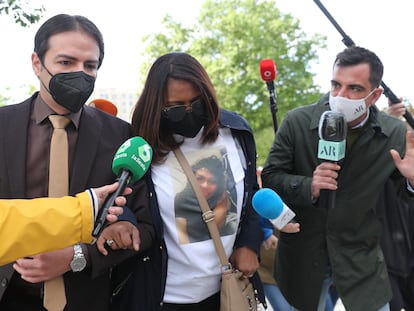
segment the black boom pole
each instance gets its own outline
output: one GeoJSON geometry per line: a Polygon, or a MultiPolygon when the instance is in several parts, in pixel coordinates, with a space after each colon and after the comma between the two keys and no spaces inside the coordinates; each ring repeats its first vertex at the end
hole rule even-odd
{"type": "MultiPolygon", "coordinates": [[[[329,20],[334,26],[341,35],[343,37],[342,42],[348,47],[355,46],[354,42],[343,30],[328,11],[319,0],[314,0],[314,1],[329,20]]],[[[382,80],[381,83],[381,87],[382,85],[384,95],[390,100],[392,104],[395,104],[400,102],[400,100],[392,91],[382,80]]],[[[408,110],[406,110],[405,114],[404,112],[404,117],[409,125],[414,129],[414,120],[412,116],[408,110]]]]}

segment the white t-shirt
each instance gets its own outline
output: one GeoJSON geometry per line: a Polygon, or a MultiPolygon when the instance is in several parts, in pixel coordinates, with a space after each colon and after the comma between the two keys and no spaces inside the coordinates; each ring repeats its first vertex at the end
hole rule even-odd
{"type": "MultiPolygon", "coordinates": [[[[168,269],[164,301],[172,303],[197,303],[219,291],[221,275],[221,266],[206,224],[202,220],[201,211],[194,193],[184,173],[173,152],[171,152],[165,164],[152,166],[153,180],[161,214],[164,224],[164,235],[168,252],[168,269]]],[[[201,146],[199,142],[202,131],[194,138],[186,138],[181,148],[192,168],[211,209],[215,211],[216,222],[219,222],[219,231],[227,256],[231,255],[238,228],[243,199],[244,187],[244,173],[245,161],[241,149],[233,137],[229,129],[220,129],[218,139],[212,144],[201,146]]]]}

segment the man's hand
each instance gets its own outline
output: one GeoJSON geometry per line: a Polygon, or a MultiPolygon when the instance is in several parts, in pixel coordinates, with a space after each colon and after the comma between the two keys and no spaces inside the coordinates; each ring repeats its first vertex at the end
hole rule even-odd
{"type": "Polygon", "coordinates": [[[30,257],[18,259],[14,264],[13,267],[17,272],[21,274],[22,279],[28,282],[35,283],[46,281],[64,274],[65,272],[70,271],[70,263],[73,257],[73,247],[69,247],[64,249],[52,252],[44,253],[30,257]]]}
{"type": "Polygon", "coordinates": [[[269,238],[262,242],[263,247],[267,250],[274,249],[276,249],[278,241],[278,239],[273,233],[269,238]]]}
{"type": "Polygon", "coordinates": [[[284,226],[280,231],[286,233],[296,233],[300,231],[300,224],[296,222],[290,222],[284,226]]]}
{"type": "Polygon", "coordinates": [[[338,172],[341,168],[338,164],[331,162],[323,162],[316,167],[313,173],[313,176],[311,184],[311,194],[313,198],[319,198],[321,189],[333,190],[337,190],[337,184],[338,172]]]}
{"type": "Polygon", "coordinates": [[[388,99],[388,104],[387,113],[396,117],[401,117],[405,114],[406,110],[406,108],[404,104],[402,102],[402,98],[400,98],[400,100],[401,102],[394,104],[389,100],[388,99]]]}
{"type": "MultiPolygon", "coordinates": [[[[108,222],[111,223],[115,222],[119,219],[116,217],[123,213],[122,205],[123,207],[126,203],[126,198],[124,196],[132,192],[132,188],[126,187],[122,196],[120,196],[115,199],[115,204],[118,206],[111,207],[109,208],[107,218],[108,222]]],[[[101,208],[103,205],[107,196],[116,191],[120,183],[116,182],[115,183],[97,188],[92,189],[95,193],[98,199],[99,208],[101,208]]]]}
{"type": "Polygon", "coordinates": [[[112,250],[123,249],[133,249],[138,252],[140,243],[139,231],[136,226],[131,223],[127,221],[120,221],[106,227],[102,232],[98,238],[96,242],[96,246],[101,253],[106,256],[108,253],[105,247],[106,243],[112,250]]]}
{"type": "Polygon", "coordinates": [[[403,160],[397,150],[391,149],[390,152],[395,164],[397,168],[403,176],[407,178],[411,186],[414,186],[414,140],[412,131],[407,131],[406,136],[406,150],[403,160]]]}

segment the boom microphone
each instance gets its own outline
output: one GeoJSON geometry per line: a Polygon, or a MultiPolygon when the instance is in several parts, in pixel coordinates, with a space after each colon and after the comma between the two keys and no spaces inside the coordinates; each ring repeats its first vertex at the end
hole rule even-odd
{"type": "MultiPolygon", "coordinates": [[[[348,47],[354,46],[356,45],[352,39],[345,32],[340,26],[329,12],[319,0],[314,0],[314,1],[322,11],[329,20],[343,37],[342,42],[348,47]]],[[[383,90],[383,94],[390,100],[392,104],[396,104],[401,102],[400,100],[384,82],[385,81],[381,81],[380,85],[382,86],[383,90]]],[[[409,125],[414,129],[414,118],[407,108],[403,115],[409,125]]]]}
{"type": "Polygon", "coordinates": [[[276,192],[269,188],[262,188],[256,192],[253,196],[252,201],[252,205],[254,209],[260,216],[265,218],[269,220],[276,229],[280,230],[295,217],[295,213],[284,203],[280,197],[276,192]]]}
{"type": "MultiPolygon", "coordinates": [[[[318,158],[324,160],[335,162],[339,162],[345,157],[347,125],[344,114],[337,112],[329,111],[325,111],[320,118],[318,130],[320,139],[318,146],[318,158]]],[[[323,192],[328,191],[328,206],[332,209],[335,205],[335,191],[327,190],[324,189],[323,192]]]]}
{"type": "Polygon", "coordinates": [[[152,148],[144,139],[138,136],[135,136],[124,142],[118,149],[114,157],[112,164],[112,170],[118,177],[119,186],[116,191],[107,197],[99,213],[94,230],[92,235],[95,237],[99,236],[106,223],[106,218],[109,208],[114,205],[114,202],[117,197],[122,194],[126,186],[135,182],[142,178],[148,170],[150,166],[152,158],[152,148]]]}
{"type": "Polygon", "coordinates": [[[278,109],[277,107],[277,103],[275,90],[274,81],[276,77],[277,69],[276,71],[276,66],[273,60],[269,59],[265,59],[260,62],[260,71],[261,77],[266,83],[269,93],[270,107],[275,133],[277,130],[277,121],[276,114],[278,109]]]}

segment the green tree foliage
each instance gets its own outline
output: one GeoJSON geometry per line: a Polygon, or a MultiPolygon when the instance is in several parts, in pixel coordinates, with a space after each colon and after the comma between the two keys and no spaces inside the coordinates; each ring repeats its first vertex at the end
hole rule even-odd
{"type": "MultiPolygon", "coordinates": [[[[309,40],[299,26],[299,21],[289,14],[282,14],[276,6],[275,1],[257,0],[206,0],[200,12],[197,23],[192,27],[186,27],[176,22],[168,14],[163,20],[163,32],[147,35],[143,41],[148,45],[143,55],[145,59],[142,70],[144,79],[151,62],[162,54],[173,51],[185,51],[196,57],[207,70],[216,88],[220,104],[224,108],[238,112],[249,121],[255,133],[261,129],[273,127],[269,104],[269,94],[265,82],[261,79],[259,65],[261,60],[270,58],[274,60],[278,68],[278,73],[275,83],[278,102],[278,111],[277,115],[279,122],[287,111],[295,107],[313,102],[320,96],[320,90],[313,80],[314,74],[310,72],[310,66],[318,60],[317,56],[318,50],[325,47],[325,37],[316,34],[309,40]]],[[[271,135],[267,140],[273,140],[271,135]]]]}
{"type": "Polygon", "coordinates": [[[256,143],[257,161],[257,166],[263,166],[268,155],[271,146],[275,136],[274,133],[274,128],[272,127],[267,127],[263,129],[256,130],[254,134],[256,143]]]}
{"type": "Polygon", "coordinates": [[[9,15],[13,14],[13,17],[16,23],[21,25],[22,27],[26,27],[37,22],[41,19],[42,15],[45,10],[43,6],[39,8],[32,8],[29,4],[30,0],[0,0],[0,15],[4,14],[5,15],[9,15]]]}
{"type": "Polygon", "coordinates": [[[0,95],[0,107],[5,105],[6,103],[6,102],[10,99],[6,97],[1,94],[0,95]]]}
{"type": "MultiPolygon", "coordinates": [[[[4,91],[1,91],[4,93],[0,93],[0,107],[3,106],[16,103],[17,102],[12,99],[12,95],[11,88],[9,87],[5,87],[4,91]]],[[[36,91],[36,87],[32,85],[25,85],[25,84],[19,86],[18,91],[22,96],[28,97],[36,91]]]]}
{"type": "MultiPolygon", "coordinates": [[[[1,94],[0,92],[0,107],[3,106],[7,105],[7,104],[10,99],[10,97],[6,94],[1,94]]],[[[8,92],[9,90],[9,89],[7,86],[5,91],[8,92]]]]}

